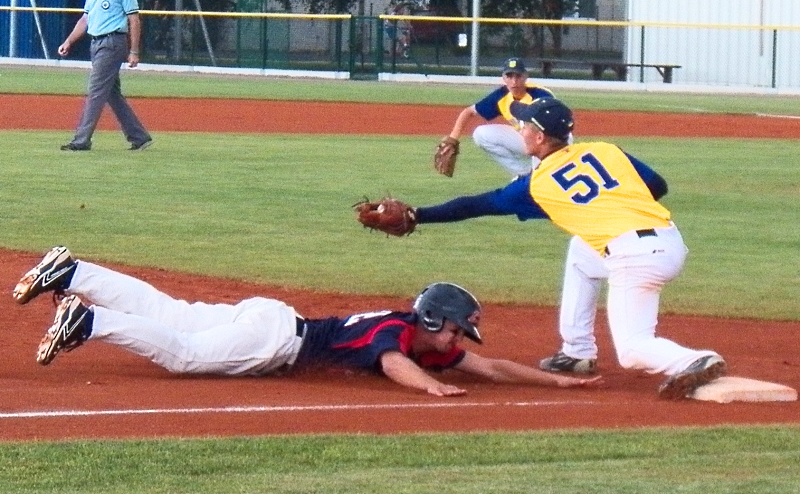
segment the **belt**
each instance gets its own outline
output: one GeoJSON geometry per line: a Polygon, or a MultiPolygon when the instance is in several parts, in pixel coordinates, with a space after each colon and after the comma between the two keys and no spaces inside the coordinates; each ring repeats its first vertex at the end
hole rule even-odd
{"type": "MultiPolygon", "coordinates": [[[[636,230],[635,232],[639,238],[650,237],[656,237],[658,236],[655,229],[651,228],[647,229],[636,230]]],[[[604,249],[604,255],[607,256],[611,254],[607,246],[604,249]]]]}
{"type": "Polygon", "coordinates": [[[288,372],[294,364],[296,359],[299,354],[299,350],[302,345],[303,341],[307,328],[307,326],[304,319],[296,315],[296,336],[300,341],[296,343],[297,345],[297,353],[293,355],[289,361],[277,369],[276,368],[276,372],[281,373],[288,372]]]}
{"type": "Polygon", "coordinates": [[[116,35],[127,35],[127,33],[122,31],[114,31],[112,32],[111,32],[95,36],[91,36],[92,41],[93,40],[100,40],[109,36],[116,35]]]}
{"type": "Polygon", "coordinates": [[[296,317],[296,335],[297,337],[302,339],[305,335],[306,327],[305,321],[304,319],[300,317],[296,317]]]}

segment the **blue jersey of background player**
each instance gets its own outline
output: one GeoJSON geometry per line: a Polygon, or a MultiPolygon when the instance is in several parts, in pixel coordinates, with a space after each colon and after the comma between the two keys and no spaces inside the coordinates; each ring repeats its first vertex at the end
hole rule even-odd
{"type": "Polygon", "coordinates": [[[527,154],[523,141],[519,133],[520,125],[510,112],[510,105],[515,101],[528,104],[539,98],[554,97],[550,89],[528,82],[528,74],[522,58],[511,58],[505,61],[502,71],[502,85],[474,104],[463,109],[457,118],[448,137],[458,141],[470,122],[479,117],[488,122],[476,127],[472,134],[473,140],[478,147],[484,150],[487,154],[513,177],[528,174],[539,161],[527,154]],[[498,118],[504,119],[506,123],[489,123],[498,118]]]}

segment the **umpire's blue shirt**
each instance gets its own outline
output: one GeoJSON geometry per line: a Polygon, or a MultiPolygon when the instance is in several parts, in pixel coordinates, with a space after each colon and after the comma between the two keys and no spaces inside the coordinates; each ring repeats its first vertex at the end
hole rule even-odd
{"type": "Polygon", "coordinates": [[[127,15],[139,12],[139,7],[138,0],[86,0],[84,7],[84,11],[87,15],[87,31],[90,36],[99,36],[114,32],[128,32],[128,26],[127,15]]]}

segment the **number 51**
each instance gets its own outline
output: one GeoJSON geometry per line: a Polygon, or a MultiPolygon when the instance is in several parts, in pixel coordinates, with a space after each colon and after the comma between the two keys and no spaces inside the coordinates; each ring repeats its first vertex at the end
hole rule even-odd
{"type": "Polygon", "coordinates": [[[597,172],[603,182],[599,185],[596,180],[591,176],[586,174],[577,174],[572,177],[565,176],[577,167],[576,163],[571,162],[551,174],[553,178],[564,191],[568,191],[581,182],[589,190],[584,193],[577,192],[571,196],[572,201],[579,204],[586,204],[590,202],[598,196],[600,192],[600,185],[607,190],[612,189],[620,185],[618,181],[614,179],[596,157],[590,153],[581,156],[581,162],[589,165],[597,172]]]}

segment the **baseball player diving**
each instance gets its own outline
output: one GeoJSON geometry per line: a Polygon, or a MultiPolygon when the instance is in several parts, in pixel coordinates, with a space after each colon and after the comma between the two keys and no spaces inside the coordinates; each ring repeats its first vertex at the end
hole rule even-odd
{"type": "Polygon", "coordinates": [[[668,211],[657,200],[667,193],[667,182],[646,164],[612,144],[601,142],[568,144],[573,128],[573,115],[568,107],[556,98],[540,98],[529,104],[514,102],[509,110],[523,125],[521,133],[528,154],[542,160],[537,169],[501,188],[473,196],[463,196],[435,206],[414,208],[404,203],[382,206],[378,203],[357,204],[357,213],[362,224],[399,236],[412,231],[417,224],[461,221],[479,216],[515,215],[521,220],[548,219],[572,235],[567,254],[560,315],[561,350],[540,362],[540,369],[589,373],[595,372],[597,348],[593,331],[601,280],[608,279],[607,312],[611,335],[619,364],[624,368],[668,375],[659,389],[659,396],[669,399],[680,399],[690,396],[696,388],[724,375],[727,363],[715,351],[690,349],[655,334],[661,288],[681,272],[687,253],[687,248],[668,211]]]}
{"type": "Polygon", "coordinates": [[[46,332],[38,348],[37,362],[47,366],[62,350],[71,351],[87,342],[100,341],[119,346],[174,373],[256,376],[288,372],[302,367],[325,365],[365,369],[382,374],[398,384],[437,396],[458,396],[466,393],[465,389],[439,381],[427,372],[451,368],[498,382],[560,387],[594,387],[602,384],[602,377],[579,378],[553,374],[507,360],[482,357],[459,346],[465,337],[477,343],[482,342],[478,327],[482,309],[474,296],[460,286],[439,281],[428,286],[416,297],[410,312],[380,310],[351,315],[343,318],[306,319],[282,301],[258,297],[248,298],[234,305],[224,304],[191,303],[170,297],[143,281],[89,262],[74,259],[68,248],[59,245],[48,252],[40,262],[23,276],[13,291],[13,298],[22,305],[44,292],[52,292],[62,297],[53,324],[46,332]]]}

